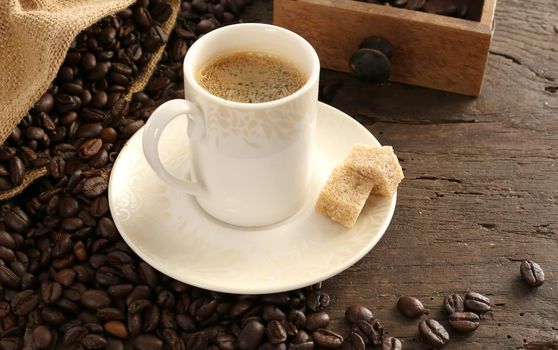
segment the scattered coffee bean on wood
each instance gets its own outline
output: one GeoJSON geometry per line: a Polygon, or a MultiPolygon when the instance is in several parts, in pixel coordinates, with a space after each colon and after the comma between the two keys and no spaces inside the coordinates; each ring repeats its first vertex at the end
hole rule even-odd
{"type": "Polygon", "coordinates": [[[421,301],[414,297],[410,296],[403,296],[399,298],[397,303],[397,307],[401,313],[405,316],[409,318],[415,318],[419,317],[427,312],[425,308],[421,301]]]}
{"type": "Polygon", "coordinates": [[[420,322],[418,326],[419,333],[424,341],[433,346],[441,347],[448,343],[450,339],[449,335],[445,328],[437,321],[433,319],[428,319],[420,322]]]}
{"type": "Polygon", "coordinates": [[[450,294],[446,296],[445,296],[443,305],[445,310],[448,314],[451,314],[455,312],[463,312],[464,310],[464,304],[463,299],[460,295],[456,294],[450,294]]]}
{"type": "Polygon", "coordinates": [[[478,315],[472,312],[453,312],[449,317],[449,323],[452,328],[461,333],[470,333],[474,331],[478,328],[480,323],[480,319],[478,315]]]}
{"type": "Polygon", "coordinates": [[[385,337],[382,342],[381,350],[402,350],[402,344],[400,340],[394,337],[385,337]]]}
{"type": "Polygon", "coordinates": [[[526,284],[532,287],[538,287],[542,285],[545,281],[545,277],[543,269],[541,268],[539,264],[531,260],[526,260],[521,263],[520,268],[520,272],[522,277],[526,284]]]}
{"type": "Polygon", "coordinates": [[[468,292],[465,296],[464,301],[464,305],[466,309],[479,314],[487,312],[491,309],[490,299],[484,295],[474,292],[468,292]]]}
{"type": "Polygon", "coordinates": [[[345,318],[348,322],[352,324],[357,322],[360,320],[372,321],[373,317],[373,314],[369,309],[364,306],[360,305],[353,305],[349,307],[348,307],[345,312],[345,318]]]}
{"type": "Polygon", "coordinates": [[[342,345],[342,349],[345,350],[364,350],[367,348],[363,339],[359,334],[355,332],[351,332],[344,340],[342,345]]]}

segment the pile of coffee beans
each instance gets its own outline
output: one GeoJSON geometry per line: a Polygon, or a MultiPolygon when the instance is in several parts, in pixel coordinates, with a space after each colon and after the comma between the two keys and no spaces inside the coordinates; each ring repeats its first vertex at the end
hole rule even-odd
{"type": "Polygon", "coordinates": [[[74,40],[56,77],[49,88],[13,131],[7,140],[0,148],[0,190],[6,190],[21,184],[28,170],[48,165],[54,178],[62,178],[65,169],[68,174],[82,166],[69,159],[77,155],[88,167],[101,168],[106,165],[118,149],[117,145],[136,131],[143,124],[139,122],[124,125],[120,123],[127,111],[127,103],[123,98],[153,55],[167,40],[161,29],[162,24],[171,16],[171,7],[168,0],[139,0],[135,5],[114,15],[105,18],[81,33],[74,40]],[[120,134],[115,130],[117,126],[122,129],[120,134]]]}
{"type": "Polygon", "coordinates": [[[358,1],[389,6],[430,13],[460,18],[466,18],[468,13],[468,4],[462,0],[355,0],[358,1]]]}

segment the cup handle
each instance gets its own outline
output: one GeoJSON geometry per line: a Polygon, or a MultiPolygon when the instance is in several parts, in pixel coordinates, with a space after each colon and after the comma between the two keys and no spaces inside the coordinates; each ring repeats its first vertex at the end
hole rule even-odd
{"type": "Polygon", "coordinates": [[[174,176],[167,171],[161,162],[159,155],[159,141],[164,128],[174,119],[180,116],[188,115],[188,136],[191,141],[197,141],[204,137],[205,131],[205,123],[201,112],[192,102],[182,99],[175,99],[164,103],[155,110],[150,117],[144,127],[142,145],[144,155],[148,163],[158,176],[173,188],[180,189],[187,193],[195,196],[206,195],[207,191],[203,184],[187,180],[183,180],[174,176]]]}

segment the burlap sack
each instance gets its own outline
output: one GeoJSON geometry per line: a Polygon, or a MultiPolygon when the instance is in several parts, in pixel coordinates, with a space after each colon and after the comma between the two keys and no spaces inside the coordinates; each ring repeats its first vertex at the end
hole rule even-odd
{"type": "MultiPolygon", "coordinates": [[[[0,144],[4,142],[14,128],[38,99],[48,88],[49,84],[53,81],[71,43],[77,34],[102,18],[134,4],[135,0],[0,0],[0,144]]],[[[143,90],[164,50],[163,45],[132,86],[128,98],[135,92],[143,90]]],[[[47,173],[45,168],[29,171],[21,185],[16,188],[0,193],[0,200],[11,198],[22,191],[33,181],[47,173]]],[[[173,13],[164,25],[163,30],[167,37],[173,28],[180,4],[180,0],[172,0],[173,13]]]]}

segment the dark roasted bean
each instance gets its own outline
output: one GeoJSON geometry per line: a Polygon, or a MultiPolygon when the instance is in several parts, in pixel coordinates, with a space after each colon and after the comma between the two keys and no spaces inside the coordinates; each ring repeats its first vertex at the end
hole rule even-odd
{"type": "Polygon", "coordinates": [[[86,197],[93,198],[99,196],[107,190],[108,186],[107,180],[100,176],[92,177],[87,179],[83,184],[83,193],[86,197]]]}
{"type": "Polygon", "coordinates": [[[328,326],[330,321],[330,318],[328,314],[322,311],[323,312],[319,312],[308,314],[306,315],[306,319],[305,328],[310,331],[312,331],[316,330],[320,328],[324,328],[328,326]]]}
{"type": "Polygon", "coordinates": [[[115,337],[123,339],[127,339],[129,335],[128,331],[124,323],[114,320],[113,320],[106,322],[104,325],[104,330],[108,333],[115,337]]]}
{"type": "Polygon", "coordinates": [[[457,294],[449,294],[451,295],[447,295],[444,299],[444,308],[448,314],[451,314],[455,312],[463,312],[464,308],[464,305],[463,300],[461,296],[457,294]]]}
{"type": "Polygon", "coordinates": [[[426,319],[428,320],[421,321],[418,326],[419,332],[424,341],[433,346],[441,347],[448,343],[450,339],[448,332],[445,329],[439,322],[433,319],[426,319]]]}
{"type": "Polygon", "coordinates": [[[80,343],[87,349],[104,349],[107,345],[107,341],[105,337],[100,334],[86,334],[80,339],[80,343]]]}
{"type": "Polygon", "coordinates": [[[381,350],[402,350],[402,344],[400,340],[394,337],[389,336],[391,337],[385,337],[382,342],[382,345],[381,350]]]}
{"type": "Polygon", "coordinates": [[[4,223],[11,229],[17,232],[24,232],[28,229],[31,224],[30,220],[26,213],[20,208],[16,206],[12,210],[5,214],[4,219],[4,223]]]}
{"type": "Polygon", "coordinates": [[[541,286],[544,282],[545,278],[544,272],[540,265],[535,262],[531,260],[526,260],[521,263],[520,268],[520,272],[522,277],[526,284],[532,287],[537,287],[541,286]]]}
{"type": "Polygon", "coordinates": [[[370,321],[373,319],[373,315],[371,311],[367,308],[361,305],[353,305],[346,309],[345,314],[345,319],[350,323],[355,323],[360,320],[365,320],[370,321]]]}
{"type": "Polygon", "coordinates": [[[287,338],[287,335],[286,331],[279,320],[273,320],[267,323],[267,337],[270,343],[275,344],[277,344],[285,342],[287,338]]]}
{"type": "MultiPolygon", "coordinates": [[[[143,334],[136,336],[133,342],[134,349],[139,350],[159,350],[163,349],[163,341],[159,338],[152,335],[143,334]]],[[[190,349],[190,347],[187,348],[190,349]]]]}
{"type": "Polygon", "coordinates": [[[11,307],[15,315],[19,316],[23,316],[28,314],[36,308],[38,304],[39,299],[36,293],[32,289],[28,289],[14,295],[11,301],[11,307]]]}
{"type": "Polygon", "coordinates": [[[55,339],[50,329],[46,326],[41,325],[37,327],[32,331],[32,337],[34,345],[39,349],[49,349],[53,344],[55,339]]]}
{"type": "Polygon", "coordinates": [[[15,156],[14,157],[10,159],[10,170],[12,183],[17,186],[18,186],[22,183],[26,173],[25,166],[23,162],[19,157],[15,156]]]}
{"type": "Polygon", "coordinates": [[[374,346],[378,346],[381,344],[381,340],[383,336],[384,329],[378,320],[374,319],[371,321],[361,320],[357,321],[353,328],[353,330],[363,337],[365,343],[369,344],[373,344],[374,346]]]}
{"type": "Polygon", "coordinates": [[[100,309],[109,306],[110,302],[110,298],[108,294],[104,290],[96,289],[92,289],[84,292],[81,296],[81,303],[85,306],[92,309],[100,309]]]}
{"type": "Polygon", "coordinates": [[[251,320],[245,324],[240,333],[238,337],[238,343],[239,349],[244,350],[252,350],[256,349],[258,345],[262,342],[265,332],[265,327],[257,320],[251,320]]]}
{"type": "Polygon", "coordinates": [[[419,317],[425,313],[427,313],[422,303],[417,298],[410,296],[401,296],[398,301],[397,306],[400,312],[405,316],[409,318],[415,318],[419,317]]]}
{"type": "Polygon", "coordinates": [[[478,328],[480,319],[478,315],[472,312],[453,312],[449,317],[449,323],[452,328],[461,333],[470,333],[474,331],[478,328]]]}
{"type": "Polygon", "coordinates": [[[306,298],[306,305],[309,310],[314,311],[322,311],[329,305],[330,299],[329,295],[327,293],[319,291],[314,291],[309,294],[306,298]]]}
{"type": "Polygon", "coordinates": [[[362,337],[356,332],[351,332],[348,337],[344,339],[342,346],[343,350],[365,350],[366,346],[364,341],[362,337]]]}
{"type": "Polygon", "coordinates": [[[464,300],[464,304],[465,308],[478,314],[488,312],[491,308],[490,299],[484,295],[474,292],[468,292],[465,296],[464,300]]]}
{"type": "Polygon", "coordinates": [[[312,335],[315,343],[322,347],[327,348],[338,348],[342,345],[343,341],[343,337],[335,332],[325,329],[319,329],[314,331],[312,335]]]}

